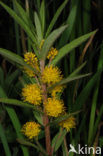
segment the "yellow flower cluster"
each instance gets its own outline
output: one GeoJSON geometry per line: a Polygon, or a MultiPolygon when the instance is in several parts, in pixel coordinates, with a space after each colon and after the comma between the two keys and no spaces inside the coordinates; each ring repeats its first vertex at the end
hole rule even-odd
{"type": "Polygon", "coordinates": [[[22,131],[25,135],[26,136],[30,139],[32,139],[38,136],[40,132],[41,131],[40,126],[38,123],[31,121],[33,122],[26,122],[26,124],[24,124],[21,130],[21,133],[22,131]]]}
{"type": "Polygon", "coordinates": [[[42,74],[42,79],[43,83],[47,83],[48,85],[52,85],[62,80],[63,76],[61,75],[61,71],[57,68],[59,67],[54,67],[51,65],[52,66],[47,67],[49,66],[46,66],[42,74]]]}
{"type": "Polygon", "coordinates": [[[38,61],[36,55],[35,54],[31,52],[28,52],[24,54],[24,61],[28,64],[32,66],[37,65],[38,65],[38,61]]]}
{"type": "Polygon", "coordinates": [[[38,85],[36,84],[30,84],[26,86],[26,87],[22,89],[22,95],[24,99],[24,101],[26,101],[32,104],[36,105],[40,105],[40,104],[42,100],[41,90],[40,89],[38,85]]]}
{"type": "Polygon", "coordinates": [[[69,132],[71,128],[75,128],[76,125],[75,118],[71,116],[72,117],[66,118],[68,119],[62,121],[62,123],[61,121],[59,125],[64,128],[69,132]]]}
{"type": "Polygon", "coordinates": [[[58,50],[57,49],[52,47],[48,53],[47,58],[48,59],[54,59],[57,54],[58,54],[58,50]]]}
{"type": "MultiPolygon", "coordinates": [[[[58,67],[54,67],[53,65],[48,65],[50,66],[45,66],[44,70],[41,74],[40,77],[36,77],[38,80],[39,85],[35,84],[30,84],[23,88],[22,90],[22,94],[24,101],[37,106],[41,104],[43,102],[42,99],[42,95],[43,91],[41,86],[40,88],[40,85],[45,85],[45,83],[47,87],[50,87],[55,84],[59,82],[63,79],[63,74],[62,76],[61,72],[58,67]]],[[[43,105],[46,114],[51,117],[58,117],[66,113],[65,111],[65,107],[63,101],[63,100],[57,98],[60,98],[58,93],[62,93],[65,86],[60,85],[55,87],[48,93],[45,94],[49,95],[49,99],[47,96],[47,102],[44,103],[44,107],[43,105]]],[[[28,122],[23,126],[21,131],[30,139],[37,137],[40,131],[40,125],[35,122],[28,122]]],[[[40,72],[38,60],[34,53],[30,52],[29,52],[24,55],[24,61],[33,68],[40,72]]],[[[59,127],[60,126],[64,128],[69,132],[71,128],[75,128],[76,123],[75,122],[75,118],[73,117],[69,117],[69,118],[59,123],[59,127]]],[[[58,53],[59,52],[55,49],[57,48],[51,48],[47,56],[48,59],[54,59],[54,58],[58,53]]],[[[31,70],[25,67],[24,68],[25,72],[31,77],[35,77],[35,73],[31,70]]],[[[42,41],[39,48],[41,49],[44,43],[44,40],[42,40],[42,41]]]]}
{"type": "MultiPolygon", "coordinates": [[[[24,54],[24,61],[33,68],[34,68],[38,71],[40,71],[38,63],[38,60],[35,54],[31,52],[26,52],[28,53],[24,54]]],[[[31,77],[34,77],[35,75],[35,73],[30,69],[26,67],[24,67],[24,69],[25,73],[31,77]]]]}
{"type": "Polygon", "coordinates": [[[65,109],[64,104],[62,100],[59,100],[55,98],[48,98],[47,103],[45,103],[45,110],[48,116],[54,117],[58,117],[59,116],[63,113],[65,109]]]}
{"type": "Polygon", "coordinates": [[[52,96],[52,97],[56,97],[57,93],[62,93],[64,88],[64,86],[60,85],[55,87],[50,91],[50,92],[52,96]]]}

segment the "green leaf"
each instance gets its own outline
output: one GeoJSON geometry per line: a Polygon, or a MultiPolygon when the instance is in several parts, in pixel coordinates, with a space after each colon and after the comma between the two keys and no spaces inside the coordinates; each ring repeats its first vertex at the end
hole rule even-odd
{"type": "Polygon", "coordinates": [[[57,20],[64,8],[68,2],[70,0],[65,0],[57,10],[57,11],[54,16],[52,20],[53,21],[51,21],[46,33],[46,37],[47,37],[53,28],[55,23],[56,23],[57,20]]]}
{"type": "Polygon", "coordinates": [[[18,11],[17,13],[18,13],[20,17],[24,20],[24,21],[28,26],[28,14],[27,13],[16,0],[14,0],[14,3],[18,11]]]}
{"type": "Polygon", "coordinates": [[[102,71],[103,70],[101,70],[97,72],[89,81],[83,89],[77,98],[75,103],[74,104],[73,109],[71,110],[76,111],[81,109],[83,104],[85,103],[86,99],[88,99],[89,94],[90,96],[91,91],[94,86],[94,85],[97,80],[97,79],[100,75],[102,71]]]}
{"type": "Polygon", "coordinates": [[[41,112],[33,111],[34,116],[38,122],[42,125],[43,125],[43,116],[39,113],[41,112]]]}
{"type": "Polygon", "coordinates": [[[86,64],[86,61],[82,64],[69,75],[71,77],[72,77],[78,74],[81,70],[86,64]]]}
{"type": "Polygon", "coordinates": [[[61,145],[63,141],[65,136],[66,136],[67,132],[66,130],[62,130],[58,133],[57,134],[54,138],[53,137],[52,144],[53,152],[56,152],[59,148],[61,145]]]}
{"type": "Polygon", "coordinates": [[[44,43],[43,47],[42,48],[41,55],[41,59],[46,59],[47,54],[49,50],[53,44],[56,40],[62,33],[67,27],[67,25],[63,26],[61,26],[61,27],[53,31],[47,38],[44,43]]]}
{"type": "Polygon", "coordinates": [[[0,138],[4,148],[5,152],[5,156],[11,156],[11,154],[8,144],[4,131],[3,127],[2,126],[0,122],[0,138]]]}
{"type": "Polygon", "coordinates": [[[92,145],[91,144],[93,140],[91,139],[93,139],[94,129],[94,125],[96,113],[96,109],[97,101],[99,90],[99,84],[100,76],[98,81],[97,79],[97,83],[96,83],[94,92],[91,105],[91,110],[89,124],[88,137],[88,145],[92,145]]]}
{"type": "Polygon", "coordinates": [[[45,26],[45,4],[44,0],[42,0],[40,10],[40,15],[42,28],[42,33],[44,36],[45,26]]]}
{"type": "MultiPolygon", "coordinates": [[[[5,106],[7,112],[11,120],[17,135],[17,137],[21,138],[22,140],[24,138],[20,131],[21,129],[21,125],[17,115],[14,109],[12,108],[8,108],[10,107],[5,106]]],[[[28,150],[25,146],[21,146],[22,152],[23,150],[23,155],[25,156],[29,156],[29,154],[28,150]]]]}
{"type": "Polygon", "coordinates": [[[4,98],[0,98],[0,102],[4,103],[8,105],[13,105],[22,107],[26,107],[31,108],[38,112],[43,114],[43,112],[38,110],[35,106],[21,101],[14,99],[4,98]]]}
{"type": "MultiPolygon", "coordinates": [[[[93,138],[95,135],[95,129],[96,131],[95,126],[96,111],[98,102],[97,103],[98,99],[99,92],[101,76],[102,72],[98,77],[96,81],[94,92],[91,105],[90,121],[89,124],[88,139],[88,144],[91,145],[93,141],[94,138],[93,138]]],[[[99,58],[97,69],[99,72],[99,70],[103,70],[103,45],[102,45],[99,58]]]]}
{"type": "Polygon", "coordinates": [[[29,36],[32,42],[32,45],[35,50],[36,55],[39,57],[38,53],[37,53],[36,47],[34,46],[37,45],[37,41],[36,38],[30,28],[28,26],[13,10],[6,5],[0,1],[0,4],[15,20],[25,31],[28,35],[29,36]],[[35,44],[35,45],[34,45],[35,44]]]}
{"type": "Polygon", "coordinates": [[[21,101],[14,99],[4,98],[0,98],[0,102],[3,103],[10,105],[13,105],[23,107],[33,108],[34,110],[34,106],[27,103],[25,103],[21,101]]]}
{"type": "Polygon", "coordinates": [[[37,149],[38,150],[39,149],[38,146],[33,143],[30,142],[23,139],[18,138],[16,139],[20,144],[33,147],[37,149]]]}
{"type": "Polygon", "coordinates": [[[20,72],[18,69],[16,70],[15,71],[11,73],[6,75],[5,82],[6,88],[7,86],[9,90],[9,87],[12,83],[18,76],[20,72]]]}
{"type": "Polygon", "coordinates": [[[35,23],[37,35],[38,43],[40,45],[42,38],[43,40],[42,31],[41,24],[38,16],[36,12],[34,14],[35,23]]]}
{"type": "Polygon", "coordinates": [[[22,18],[26,25],[28,25],[29,28],[30,26],[30,28],[35,36],[36,36],[34,29],[35,31],[35,29],[33,24],[28,14],[21,6],[17,1],[18,0],[15,0],[13,1],[16,7],[15,11],[16,10],[18,11],[16,11],[20,18],[21,17],[22,18]]]}
{"type": "Polygon", "coordinates": [[[80,133],[81,135],[82,131],[84,128],[85,123],[87,115],[87,112],[83,113],[85,112],[81,112],[85,115],[82,116],[82,119],[80,123],[79,122],[79,127],[76,133],[75,139],[73,139],[77,142],[78,142],[80,138],[80,133]]]}
{"type": "Polygon", "coordinates": [[[53,85],[49,88],[48,87],[48,91],[52,90],[54,88],[59,85],[63,85],[78,79],[80,79],[91,75],[91,73],[87,73],[89,74],[85,74],[74,76],[75,77],[69,76],[68,77],[53,85]]]}
{"type": "Polygon", "coordinates": [[[67,43],[68,39],[70,39],[71,34],[73,30],[76,20],[77,13],[78,11],[78,7],[79,1],[77,0],[78,1],[72,0],[70,4],[71,6],[70,7],[70,11],[67,19],[66,24],[68,24],[68,27],[63,33],[60,40],[59,46],[62,46],[67,43]]]}
{"type": "MultiPolygon", "coordinates": [[[[17,54],[21,55],[19,54],[21,54],[21,50],[20,39],[20,33],[18,24],[15,20],[14,22],[14,26],[15,32],[16,44],[16,48],[17,54]]],[[[13,5],[13,9],[16,13],[17,9],[14,1],[12,1],[13,5]]]]}
{"type": "Polygon", "coordinates": [[[98,128],[99,123],[103,115],[103,104],[102,104],[99,110],[100,110],[100,111],[97,117],[94,125],[93,133],[93,137],[94,139],[98,128]]]}
{"type": "Polygon", "coordinates": [[[60,49],[59,48],[59,53],[58,54],[55,58],[51,63],[54,65],[56,65],[58,62],[59,61],[67,54],[72,51],[72,50],[78,46],[82,43],[86,41],[90,36],[94,35],[97,31],[97,30],[94,31],[89,33],[78,38],[74,40],[68,44],[67,44],[63,47],[60,49]]]}
{"type": "Polygon", "coordinates": [[[64,115],[61,116],[56,118],[56,119],[49,123],[52,127],[53,124],[53,126],[58,124],[63,121],[67,119],[71,116],[73,116],[78,114],[83,110],[80,110],[78,111],[64,115]]]}
{"type": "Polygon", "coordinates": [[[26,63],[21,56],[18,55],[8,50],[0,48],[0,54],[8,59],[9,59],[23,66],[25,66],[31,70],[32,70],[37,74],[38,74],[36,70],[35,69],[31,67],[27,64],[26,63]]]}
{"type": "MultiPolygon", "coordinates": [[[[23,139],[23,136],[20,131],[21,127],[19,120],[16,113],[14,109],[10,107],[4,106],[8,114],[15,129],[16,133],[19,138],[23,139]]],[[[7,98],[7,96],[5,92],[1,86],[0,87],[0,98],[3,98],[1,97],[6,98],[7,98]]],[[[29,156],[29,153],[27,148],[23,146],[21,146],[22,152],[23,150],[23,155],[25,156],[29,156]]]]}
{"type": "MultiPolygon", "coordinates": [[[[47,156],[46,151],[43,149],[40,144],[39,145],[37,144],[36,146],[34,143],[32,143],[23,139],[19,139],[19,138],[17,140],[20,144],[23,144],[23,145],[30,146],[30,147],[34,147],[36,149],[42,152],[45,156],[47,156]],[[38,146],[37,145],[38,145],[38,146]],[[40,147],[39,147],[40,146],[40,147]]],[[[35,140],[37,142],[37,141],[35,140]]]]}

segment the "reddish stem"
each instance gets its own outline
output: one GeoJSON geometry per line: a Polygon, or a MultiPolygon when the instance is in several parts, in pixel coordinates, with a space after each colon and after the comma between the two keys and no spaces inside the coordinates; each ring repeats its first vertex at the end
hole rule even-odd
{"type": "MultiPolygon", "coordinates": [[[[50,131],[49,121],[48,117],[45,112],[45,104],[47,101],[47,92],[46,85],[45,84],[41,84],[42,90],[43,94],[42,92],[43,96],[43,101],[44,111],[43,122],[45,130],[45,137],[46,145],[46,149],[48,156],[52,156],[51,144],[50,131]]],[[[40,61],[41,75],[44,69],[45,62],[42,60],[40,61]]]]}

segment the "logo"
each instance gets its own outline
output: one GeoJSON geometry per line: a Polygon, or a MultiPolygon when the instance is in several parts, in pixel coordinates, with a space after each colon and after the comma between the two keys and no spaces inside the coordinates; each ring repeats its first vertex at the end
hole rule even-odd
{"type": "Polygon", "coordinates": [[[71,144],[70,143],[70,148],[69,153],[72,152],[78,154],[92,154],[90,153],[95,154],[101,154],[101,148],[99,147],[93,148],[95,147],[89,147],[86,145],[83,147],[82,148],[80,144],[78,144],[78,147],[76,151],[75,147],[71,144]]]}

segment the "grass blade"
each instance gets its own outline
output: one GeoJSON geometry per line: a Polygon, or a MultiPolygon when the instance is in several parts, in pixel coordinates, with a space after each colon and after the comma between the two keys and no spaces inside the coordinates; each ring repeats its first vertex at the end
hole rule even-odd
{"type": "Polygon", "coordinates": [[[53,65],[56,65],[58,62],[59,61],[67,54],[72,51],[72,50],[78,46],[82,43],[86,41],[90,36],[94,35],[97,31],[97,30],[94,31],[89,33],[78,38],[74,40],[68,44],[67,44],[63,47],[60,49],[59,48],[59,53],[58,54],[52,62],[53,65]]]}
{"type": "Polygon", "coordinates": [[[67,43],[68,40],[71,35],[74,25],[76,21],[76,17],[77,13],[78,9],[77,11],[78,8],[79,0],[75,1],[76,0],[72,0],[71,3],[71,7],[69,16],[68,16],[66,24],[68,24],[68,28],[66,29],[62,35],[60,40],[59,47],[63,46],[66,42],[67,43]]]}
{"type": "Polygon", "coordinates": [[[2,126],[0,122],[0,135],[1,141],[3,145],[5,152],[5,156],[11,156],[11,154],[8,144],[4,131],[3,127],[2,126]]]}
{"type": "MultiPolygon", "coordinates": [[[[21,50],[20,44],[19,31],[19,27],[16,21],[14,23],[15,32],[16,40],[16,44],[17,54],[20,54],[21,50]]],[[[13,7],[14,11],[16,11],[16,7],[14,1],[13,2],[13,7]]]]}
{"type": "MultiPolygon", "coordinates": [[[[5,108],[11,120],[16,132],[17,136],[18,137],[22,139],[23,139],[23,136],[20,131],[21,127],[19,120],[14,109],[9,107],[5,106],[5,108]]],[[[7,98],[7,96],[2,87],[0,85],[0,98],[7,98]]],[[[21,146],[21,148],[23,152],[23,156],[29,156],[29,153],[27,148],[23,146],[21,146]]]]}
{"type": "Polygon", "coordinates": [[[53,18],[52,21],[51,21],[46,33],[45,37],[47,37],[53,28],[55,23],[56,23],[57,20],[64,8],[68,2],[70,0],[65,0],[58,9],[53,18]]]}
{"type": "Polygon", "coordinates": [[[85,62],[81,65],[70,74],[70,77],[72,77],[79,73],[83,68],[86,64],[86,62],[85,62]]]}
{"type": "Polygon", "coordinates": [[[28,16],[26,12],[16,0],[14,0],[14,3],[18,11],[19,16],[22,18],[26,25],[27,24],[28,26],[28,16]]]}
{"type": "MultiPolygon", "coordinates": [[[[94,125],[96,112],[96,108],[97,102],[99,91],[100,82],[101,74],[100,74],[97,80],[96,86],[94,92],[92,104],[90,118],[89,128],[88,139],[88,143],[90,146],[93,140],[94,132],[93,134],[94,130],[94,125]]],[[[101,49],[100,56],[97,69],[98,71],[102,69],[103,69],[103,46],[102,44],[101,49]]]]}
{"type": "Polygon", "coordinates": [[[98,94],[99,88],[97,84],[94,91],[93,99],[92,100],[92,104],[90,118],[89,126],[88,139],[88,145],[91,145],[92,141],[93,133],[94,125],[95,117],[96,107],[98,94]]]}
{"type": "Polygon", "coordinates": [[[97,79],[101,73],[101,70],[97,72],[89,81],[81,92],[77,98],[75,103],[74,104],[73,111],[76,111],[81,109],[83,104],[84,104],[89,95],[90,95],[91,91],[94,86],[94,85],[97,80],[97,79]]]}
{"type": "MultiPolygon", "coordinates": [[[[28,26],[29,25],[26,25],[24,21],[10,8],[6,5],[4,3],[0,2],[0,5],[12,16],[19,25],[23,28],[30,38],[33,44],[34,45],[34,42],[36,46],[37,44],[37,42],[35,37],[31,30],[28,26]]],[[[38,56],[37,50],[36,52],[35,50],[36,55],[38,56]]],[[[36,49],[35,46],[33,46],[35,49],[36,49]]]]}

